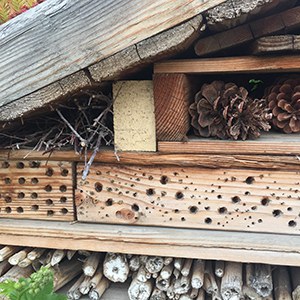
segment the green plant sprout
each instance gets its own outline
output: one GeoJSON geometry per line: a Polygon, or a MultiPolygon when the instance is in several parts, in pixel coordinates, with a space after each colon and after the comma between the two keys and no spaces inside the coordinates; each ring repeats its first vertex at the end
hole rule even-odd
{"type": "Polygon", "coordinates": [[[41,267],[40,270],[34,273],[28,278],[20,278],[17,282],[10,279],[0,283],[0,295],[3,295],[7,297],[11,300],[66,300],[67,298],[65,295],[54,293],[54,285],[53,283],[54,279],[54,275],[52,270],[47,267],[41,267]]]}
{"type": "Polygon", "coordinates": [[[259,85],[263,84],[263,81],[262,80],[250,79],[249,82],[249,84],[253,85],[253,86],[251,90],[252,91],[256,90],[257,89],[259,85]]]}

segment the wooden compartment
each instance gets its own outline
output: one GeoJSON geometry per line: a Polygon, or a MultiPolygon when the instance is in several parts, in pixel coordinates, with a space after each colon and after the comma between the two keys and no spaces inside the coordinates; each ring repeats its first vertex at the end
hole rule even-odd
{"type": "Polygon", "coordinates": [[[74,220],[73,198],[72,163],[53,161],[32,161],[26,160],[6,161],[1,161],[0,170],[0,217],[53,220],[69,221],[74,220]]]}
{"type": "Polygon", "coordinates": [[[80,175],[83,165],[78,164],[78,187],[76,191],[76,198],[77,216],[79,221],[104,223],[146,225],[227,230],[299,234],[300,210],[300,171],[230,169],[226,168],[214,169],[191,167],[160,166],[160,167],[141,166],[94,164],[86,181],[82,181],[80,175]]]}

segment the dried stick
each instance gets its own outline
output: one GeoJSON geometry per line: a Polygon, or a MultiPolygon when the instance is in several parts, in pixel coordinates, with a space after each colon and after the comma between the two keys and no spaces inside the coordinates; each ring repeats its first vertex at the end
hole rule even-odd
{"type": "Polygon", "coordinates": [[[277,266],[273,272],[274,288],[274,295],[276,300],[292,300],[292,293],[288,270],[287,267],[281,266],[277,266]]]}
{"type": "Polygon", "coordinates": [[[164,266],[160,273],[160,276],[164,279],[168,279],[170,278],[172,274],[174,269],[174,265],[171,263],[169,264],[164,266]]]}
{"type": "Polygon", "coordinates": [[[192,259],[186,259],[183,266],[181,270],[181,274],[184,276],[188,276],[190,273],[190,271],[193,261],[192,259]]]}
{"type": "Polygon", "coordinates": [[[22,247],[14,246],[6,246],[0,250],[0,262],[1,262],[7,259],[11,256],[18,252],[22,249],[22,247]]]}
{"type": "Polygon", "coordinates": [[[200,289],[192,288],[190,291],[190,292],[189,296],[193,299],[197,298],[199,290],[200,289]]]}
{"type": "Polygon", "coordinates": [[[16,281],[22,277],[27,278],[32,274],[34,270],[33,269],[31,266],[29,266],[25,268],[20,268],[20,267],[16,265],[11,268],[0,278],[0,282],[2,282],[8,279],[10,279],[16,281]]]}
{"type": "Polygon", "coordinates": [[[186,294],[189,290],[191,286],[191,276],[180,276],[179,278],[175,280],[174,285],[174,293],[179,295],[186,294]]]}
{"type": "Polygon", "coordinates": [[[108,288],[110,283],[109,280],[104,277],[102,279],[95,288],[92,289],[89,294],[89,298],[92,300],[99,300],[104,293],[107,289],[108,288]]]}
{"type": "Polygon", "coordinates": [[[182,268],[184,264],[184,259],[182,258],[175,258],[174,263],[174,267],[180,271],[181,271],[182,268]]]}
{"type": "Polygon", "coordinates": [[[9,258],[8,260],[11,265],[17,265],[28,256],[26,255],[33,249],[31,248],[26,248],[16,253],[10,257],[9,258]]]}
{"type": "Polygon", "coordinates": [[[290,273],[292,281],[292,286],[293,290],[292,295],[293,300],[300,300],[300,267],[290,267],[290,273]]]}
{"type": "Polygon", "coordinates": [[[151,300],[165,300],[167,299],[166,296],[165,292],[162,291],[156,288],[155,288],[152,293],[150,299],[151,300]]]}
{"type": "Polygon", "coordinates": [[[19,267],[23,268],[27,267],[32,264],[32,261],[26,257],[26,258],[19,262],[18,265],[19,267]]]}
{"type": "Polygon", "coordinates": [[[91,277],[85,275],[85,276],[79,287],[79,292],[80,290],[81,294],[86,295],[88,294],[91,288],[90,282],[91,278],[91,277]]]}
{"type": "Polygon", "coordinates": [[[104,275],[110,280],[114,282],[124,282],[127,280],[129,272],[129,268],[126,256],[123,254],[107,253],[103,264],[104,275]]]}
{"type": "Polygon", "coordinates": [[[68,260],[71,260],[73,258],[77,251],[75,250],[67,250],[67,254],[66,255],[68,260]]]}
{"type": "Polygon", "coordinates": [[[80,299],[82,294],[81,293],[79,289],[80,284],[81,284],[84,279],[84,274],[82,274],[69,289],[67,293],[68,299],[72,300],[76,300],[80,299]]]}
{"type": "Polygon", "coordinates": [[[137,279],[142,282],[146,282],[147,280],[151,278],[151,274],[147,271],[144,265],[142,265],[138,270],[137,274],[136,275],[137,279]]]}
{"type": "Polygon", "coordinates": [[[129,267],[130,271],[134,272],[138,271],[139,267],[140,269],[140,265],[141,265],[139,256],[135,255],[131,257],[129,261],[129,267]]]}
{"type": "Polygon", "coordinates": [[[91,277],[94,275],[100,262],[101,262],[103,258],[103,254],[97,253],[98,252],[93,252],[85,261],[82,268],[85,275],[91,277]]]}
{"type": "Polygon", "coordinates": [[[55,250],[51,258],[50,265],[53,266],[54,266],[61,262],[66,255],[66,251],[64,250],[59,249],[55,250]]]}
{"type": "Polygon", "coordinates": [[[211,261],[206,261],[206,266],[204,280],[203,287],[205,291],[209,294],[218,294],[219,290],[215,277],[212,267],[212,265],[211,261]]]}
{"type": "Polygon", "coordinates": [[[196,300],[205,300],[205,294],[204,289],[199,289],[199,292],[197,297],[196,300]]]}
{"type": "Polygon", "coordinates": [[[193,288],[197,288],[198,289],[202,287],[204,282],[205,264],[206,263],[202,260],[198,259],[194,261],[192,271],[192,277],[191,284],[193,288]]]}
{"type": "Polygon", "coordinates": [[[128,291],[128,295],[130,300],[147,300],[150,298],[152,291],[153,287],[153,283],[150,279],[146,282],[142,282],[138,281],[136,277],[134,277],[129,287],[128,291]]]}
{"type": "Polygon", "coordinates": [[[5,260],[5,261],[0,262],[0,276],[4,275],[12,266],[11,265],[8,261],[9,260],[5,260]]]}
{"type": "Polygon", "coordinates": [[[171,257],[165,257],[164,260],[164,265],[168,265],[172,263],[173,262],[173,258],[171,257]]]}
{"type": "Polygon", "coordinates": [[[164,265],[164,259],[161,257],[156,256],[154,257],[148,257],[147,261],[146,262],[145,266],[149,273],[153,274],[154,273],[160,272],[164,265]]]}
{"type": "Polygon", "coordinates": [[[27,254],[27,258],[31,260],[32,261],[33,261],[41,257],[42,255],[46,250],[47,249],[41,248],[35,248],[27,254]]]}
{"type": "Polygon", "coordinates": [[[224,273],[225,264],[224,261],[216,261],[215,264],[215,275],[220,278],[223,277],[224,273]]]}
{"type": "Polygon", "coordinates": [[[158,276],[157,280],[156,278],[156,286],[159,290],[163,291],[167,291],[170,286],[171,282],[171,278],[165,279],[164,280],[161,276],[158,276]]]}
{"type": "Polygon", "coordinates": [[[251,281],[251,285],[256,291],[260,296],[265,297],[270,296],[273,289],[272,276],[271,271],[271,267],[270,265],[260,264],[254,264],[254,268],[252,277],[251,281]]]}

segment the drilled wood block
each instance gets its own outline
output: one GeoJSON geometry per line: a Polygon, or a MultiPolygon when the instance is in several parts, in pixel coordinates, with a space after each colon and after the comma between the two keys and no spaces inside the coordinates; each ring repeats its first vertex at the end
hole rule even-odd
{"type": "Polygon", "coordinates": [[[79,221],[91,222],[164,226],[194,228],[248,231],[299,234],[300,222],[300,172],[233,169],[209,169],[188,167],[184,168],[176,167],[118,166],[99,164],[94,164],[86,181],[82,181],[80,175],[84,165],[78,164],[78,184],[75,199],[79,221]]]}
{"type": "Polygon", "coordinates": [[[20,161],[1,161],[0,166],[0,217],[5,218],[16,218],[33,219],[52,220],[69,221],[74,220],[73,195],[72,163],[50,161],[20,161]]]}

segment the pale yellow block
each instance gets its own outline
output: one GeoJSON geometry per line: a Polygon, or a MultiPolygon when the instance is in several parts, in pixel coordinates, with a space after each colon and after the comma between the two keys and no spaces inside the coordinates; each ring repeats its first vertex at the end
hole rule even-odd
{"type": "Polygon", "coordinates": [[[125,151],[156,151],[156,142],[155,119],[154,109],[153,88],[152,81],[117,81],[113,86],[114,108],[114,134],[116,150],[125,151]]]}

